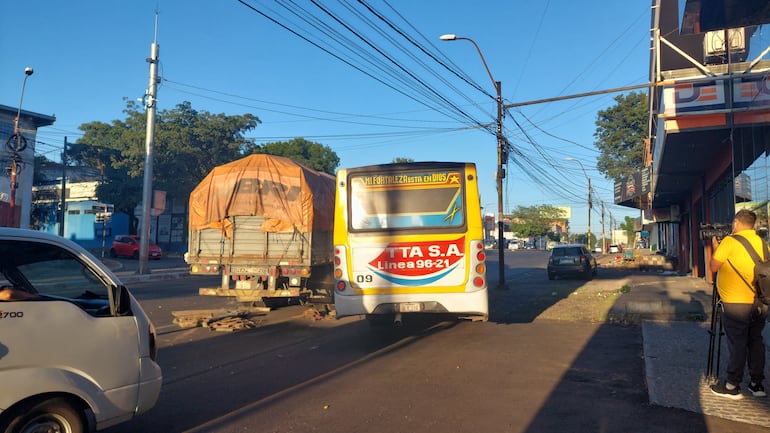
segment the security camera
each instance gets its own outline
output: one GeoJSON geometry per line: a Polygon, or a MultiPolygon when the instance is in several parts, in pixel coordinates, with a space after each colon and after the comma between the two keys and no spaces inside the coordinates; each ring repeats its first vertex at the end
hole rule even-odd
{"type": "Polygon", "coordinates": [[[26,67],[25,70],[25,74],[28,76],[32,75],[34,71],[33,72],[33,68],[29,67],[26,67]]]}

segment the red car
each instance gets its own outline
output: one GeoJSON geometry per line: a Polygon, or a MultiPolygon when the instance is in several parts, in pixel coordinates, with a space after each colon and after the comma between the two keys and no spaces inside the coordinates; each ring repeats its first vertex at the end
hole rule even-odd
{"type": "MultiPolygon", "coordinates": [[[[109,253],[111,258],[122,257],[130,257],[135,259],[139,259],[140,243],[140,236],[136,235],[116,235],[113,240],[109,253]]],[[[149,258],[152,259],[160,259],[162,256],[162,250],[156,245],[150,244],[148,248],[149,258]]]]}

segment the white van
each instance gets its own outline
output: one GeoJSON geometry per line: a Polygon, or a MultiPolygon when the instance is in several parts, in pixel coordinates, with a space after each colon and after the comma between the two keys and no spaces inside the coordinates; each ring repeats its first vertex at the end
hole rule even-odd
{"type": "Polygon", "coordinates": [[[156,361],[155,331],[148,317],[138,303],[112,272],[90,253],[67,239],[33,230],[0,228],[0,354],[0,432],[56,431],[78,433],[100,430],[127,420],[151,408],[158,399],[162,381],[161,369],[156,361]]]}

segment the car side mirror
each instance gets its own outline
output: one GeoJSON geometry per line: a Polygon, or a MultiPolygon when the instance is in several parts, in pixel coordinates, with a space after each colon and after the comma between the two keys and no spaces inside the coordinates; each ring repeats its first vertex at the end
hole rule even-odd
{"type": "Polygon", "coordinates": [[[113,286],[113,298],[115,301],[115,314],[118,316],[129,316],[133,315],[131,308],[130,296],[128,290],[122,285],[113,286]]]}

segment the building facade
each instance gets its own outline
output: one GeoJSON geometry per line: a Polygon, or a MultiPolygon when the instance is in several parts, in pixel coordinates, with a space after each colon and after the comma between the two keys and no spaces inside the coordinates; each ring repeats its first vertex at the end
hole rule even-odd
{"type": "Polygon", "coordinates": [[[11,107],[0,104],[0,165],[2,169],[0,176],[0,226],[30,228],[35,146],[38,128],[53,125],[55,121],[55,117],[11,107]],[[19,134],[14,137],[14,126],[17,116],[19,134]]]}
{"type": "Polygon", "coordinates": [[[770,61],[762,59],[770,47],[750,47],[751,37],[759,25],[770,21],[761,11],[743,10],[737,19],[727,3],[721,21],[700,12],[710,6],[710,0],[689,0],[682,15],[675,0],[654,0],[653,5],[653,32],[650,67],[650,138],[647,150],[650,163],[650,191],[645,216],[654,223],[651,235],[669,256],[677,258],[678,271],[711,280],[712,276],[707,264],[711,253],[710,235],[730,232],[733,215],[740,208],[752,208],[759,216],[759,231],[767,240],[768,206],[770,199],[770,87],[770,61]]]}

